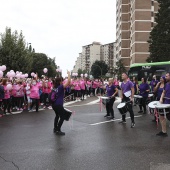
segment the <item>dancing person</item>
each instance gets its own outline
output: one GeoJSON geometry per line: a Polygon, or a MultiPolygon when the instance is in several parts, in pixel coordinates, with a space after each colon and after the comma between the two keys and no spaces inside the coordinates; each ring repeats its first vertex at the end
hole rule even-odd
{"type": "MultiPolygon", "coordinates": [[[[126,102],[126,105],[130,114],[131,120],[131,128],[135,127],[134,114],[132,106],[134,98],[134,86],[132,82],[128,79],[128,75],[125,73],[123,73],[122,76],[123,83],[122,81],[121,86],[121,91],[122,97],[121,95],[122,102],[126,102]]],[[[122,115],[122,121],[118,123],[126,123],[126,115],[122,115]]]]}
{"type": "Polygon", "coordinates": [[[137,113],[141,113],[146,114],[146,102],[148,98],[148,96],[150,89],[148,82],[147,84],[147,79],[146,78],[142,78],[141,80],[142,82],[139,86],[140,97],[141,96],[142,96],[140,106],[139,104],[140,111],[137,113]],[[143,106],[143,111],[142,109],[143,106]]]}
{"type": "Polygon", "coordinates": [[[65,135],[65,133],[61,131],[61,127],[64,121],[64,106],[63,108],[64,100],[64,89],[68,86],[70,85],[71,80],[70,76],[70,72],[68,70],[67,72],[68,76],[68,79],[65,83],[65,84],[62,83],[63,79],[61,78],[56,78],[53,82],[53,90],[57,91],[56,92],[56,100],[52,105],[52,107],[55,112],[56,116],[54,120],[54,127],[53,132],[57,134],[58,135],[65,135]]]}
{"type": "MultiPolygon", "coordinates": [[[[166,104],[170,104],[170,73],[166,73],[166,74],[165,78],[167,83],[165,84],[164,89],[161,96],[160,101],[160,103],[166,104]]],[[[165,137],[169,136],[167,135],[166,120],[166,119],[164,114],[160,114],[159,120],[160,120],[162,130],[158,133],[155,135],[165,137]]],[[[168,110],[169,112],[169,109],[168,110]]]]}
{"type": "Polygon", "coordinates": [[[113,106],[115,99],[115,97],[118,92],[118,90],[115,86],[114,84],[113,86],[113,78],[109,78],[109,83],[106,87],[106,91],[107,97],[108,97],[110,98],[106,100],[108,100],[106,103],[106,110],[107,114],[103,117],[107,117],[111,116],[111,119],[114,119],[114,113],[113,106]]]}

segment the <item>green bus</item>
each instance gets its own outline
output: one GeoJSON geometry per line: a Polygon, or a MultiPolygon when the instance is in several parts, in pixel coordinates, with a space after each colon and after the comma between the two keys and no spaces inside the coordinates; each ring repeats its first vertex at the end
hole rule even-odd
{"type": "Polygon", "coordinates": [[[161,76],[166,74],[166,72],[170,72],[170,61],[166,61],[164,62],[160,62],[144,63],[139,63],[131,64],[130,68],[128,72],[129,78],[132,79],[134,77],[136,77],[138,81],[141,81],[141,78],[144,77],[148,78],[148,81],[151,81],[154,74],[155,76],[156,74],[158,80],[161,76]]]}

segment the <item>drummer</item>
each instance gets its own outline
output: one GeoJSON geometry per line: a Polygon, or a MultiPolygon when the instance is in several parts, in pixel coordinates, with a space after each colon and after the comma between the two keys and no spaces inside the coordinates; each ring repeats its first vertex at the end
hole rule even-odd
{"type": "Polygon", "coordinates": [[[150,89],[148,82],[147,84],[147,79],[146,78],[142,78],[141,80],[142,82],[139,86],[140,96],[142,96],[141,105],[139,105],[140,111],[137,113],[141,113],[146,114],[146,100],[147,100],[150,89]],[[143,113],[142,108],[143,106],[144,111],[143,113]]]}
{"type": "Polygon", "coordinates": [[[107,114],[103,117],[109,117],[110,115],[108,114],[112,114],[111,115],[111,119],[114,119],[114,113],[113,106],[115,99],[115,97],[118,92],[118,90],[114,84],[113,86],[113,78],[109,78],[109,81],[107,86],[106,87],[106,91],[107,97],[109,97],[108,103],[107,101],[106,104],[106,108],[107,114]]]}
{"type": "MultiPolygon", "coordinates": [[[[158,101],[160,100],[162,94],[166,81],[165,76],[163,76],[160,78],[160,82],[158,83],[157,84],[155,88],[154,87],[155,100],[158,101]]],[[[153,117],[155,118],[151,121],[156,122],[156,116],[153,117]]]]}
{"type": "MultiPolygon", "coordinates": [[[[166,74],[165,78],[167,83],[165,84],[164,89],[161,96],[160,101],[160,103],[166,104],[170,104],[170,73],[166,73],[166,74]]],[[[155,135],[165,137],[169,136],[167,134],[166,123],[166,119],[164,115],[165,114],[160,114],[160,117],[159,117],[162,129],[162,131],[155,135]]]]}
{"type": "MultiPolygon", "coordinates": [[[[125,73],[122,74],[122,79],[123,81],[121,85],[122,97],[121,96],[122,102],[126,102],[127,107],[129,111],[131,119],[131,128],[135,127],[134,114],[132,106],[134,98],[134,87],[133,83],[129,80],[128,79],[128,75],[125,73]]],[[[126,123],[126,115],[122,115],[122,121],[118,123],[126,123]]]]}

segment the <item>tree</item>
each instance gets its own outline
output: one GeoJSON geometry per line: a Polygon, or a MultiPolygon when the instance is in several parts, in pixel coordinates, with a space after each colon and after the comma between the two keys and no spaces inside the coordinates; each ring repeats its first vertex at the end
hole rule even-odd
{"type": "Polygon", "coordinates": [[[126,68],[125,68],[123,63],[121,58],[120,60],[116,62],[116,68],[114,68],[114,74],[117,75],[117,76],[120,81],[122,73],[125,72],[126,72],[126,68]]]}
{"type": "Polygon", "coordinates": [[[100,61],[96,60],[93,64],[91,68],[91,74],[92,74],[94,78],[102,78],[102,76],[106,74],[108,72],[109,68],[107,64],[103,61],[100,61]]]}
{"type": "Polygon", "coordinates": [[[22,33],[22,31],[18,34],[17,30],[12,33],[11,28],[6,28],[5,33],[3,34],[1,34],[0,49],[0,65],[4,64],[5,65],[7,66],[7,71],[12,70],[18,71],[27,72],[30,70],[32,62],[31,54],[26,47],[26,45],[24,37],[22,33]]]}
{"type": "Polygon", "coordinates": [[[47,55],[43,53],[33,53],[33,59],[32,68],[30,72],[30,73],[33,72],[38,73],[39,77],[40,76],[44,74],[49,77],[55,77],[56,75],[56,71],[57,67],[55,63],[55,58],[52,59],[47,57],[47,55]],[[48,70],[49,71],[45,74],[43,71],[44,68],[47,68],[48,70]]]}
{"type": "Polygon", "coordinates": [[[169,61],[170,59],[170,0],[157,0],[159,4],[159,8],[158,12],[155,17],[155,20],[157,24],[152,30],[150,33],[149,42],[148,40],[149,45],[149,49],[150,55],[147,60],[149,62],[154,62],[169,61]]]}

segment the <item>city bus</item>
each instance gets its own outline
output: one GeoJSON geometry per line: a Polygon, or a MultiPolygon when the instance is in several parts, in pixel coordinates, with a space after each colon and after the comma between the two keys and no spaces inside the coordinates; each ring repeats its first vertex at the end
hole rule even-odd
{"type": "Polygon", "coordinates": [[[153,75],[157,75],[156,76],[158,80],[161,76],[166,74],[166,72],[170,72],[170,61],[166,61],[164,62],[160,62],[144,63],[139,63],[131,64],[130,68],[128,72],[129,78],[132,79],[134,77],[136,77],[138,81],[141,81],[142,76],[143,77],[145,77],[149,80],[147,81],[151,81],[153,76],[153,75]]]}

